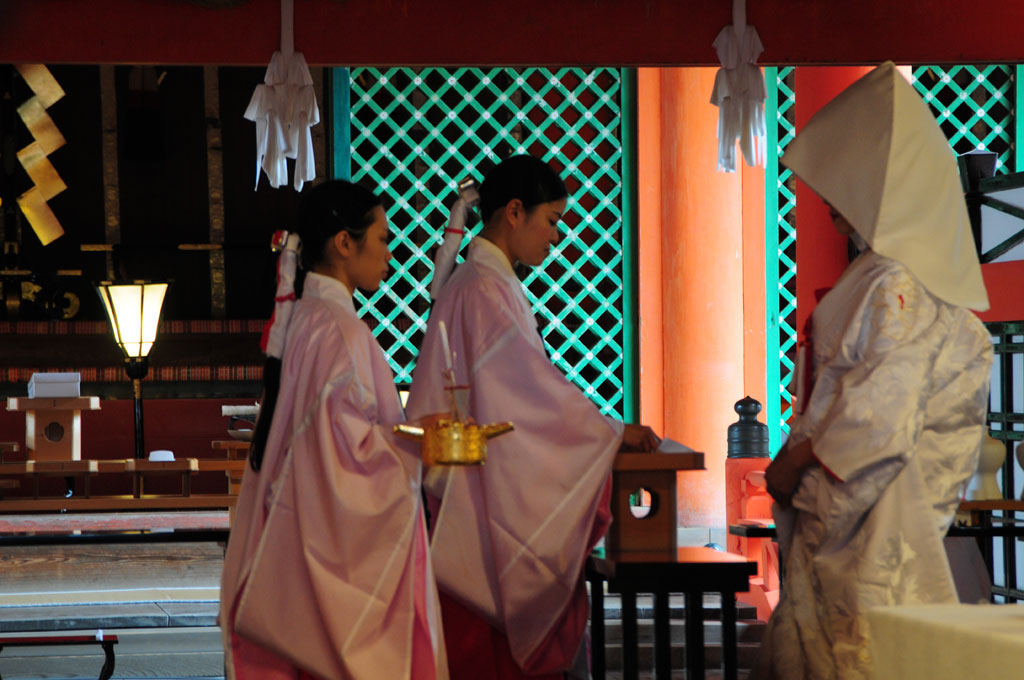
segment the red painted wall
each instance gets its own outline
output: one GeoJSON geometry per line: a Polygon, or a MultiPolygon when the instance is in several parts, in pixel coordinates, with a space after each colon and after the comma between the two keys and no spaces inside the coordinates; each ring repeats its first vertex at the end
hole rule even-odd
{"type": "Polygon", "coordinates": [[[991,307],[988,311],[978,314],[983,321],[1024,321],[1024,261],[1012,261],[1014,262],[994,263],[982,265],[982,273],[988,293],[991,307]]]}
{"type": "MultiPolygon", "coordinates": [[[[847,238],[838,234],[832,224],[826,205],[807,185],[798,180],[796,191],[796,220],[797,230],[796,249],[797,331],[801,333],[816,304],[815,291],[833,285],[848,264],[847,238]]],[[[795,121],[797,134],[821,107],[869,70],[862,67],[805,67],[795,69],[795,121]]]]}
{"type": "MultiPolygon", "coordinates": [[[[718,64],[711,45],[719,30],[732,20],[729,2],[704,2],[605,0],[521,0],[513,4],[456,0],[300,0],[295,3],[295,44],[311,64],[375,65],[534,64],[697,65],[718,64]]],[[[25,61],[95,63],[266,64],[279,43],[279,0],[253,0],[230,9],[211,9],[186,0],[3,0],[0,4],[0,63],[25,61]]],[[[859,2],[825,2],[821,0],[763,0],[747,4],[748,21],[757,27],[765,47],[763,64],[876,63],[889,58],[902,63],[964,63],[1020,59],[1019,26],[1024,25],[1024,3],[1013,0],[968,4],[958,0],[863,0],[859,2]]]]}

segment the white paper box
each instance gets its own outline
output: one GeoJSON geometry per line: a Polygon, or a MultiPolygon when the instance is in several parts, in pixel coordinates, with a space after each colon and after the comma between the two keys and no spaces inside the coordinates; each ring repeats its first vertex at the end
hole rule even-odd
{"type": "Polygon", "coordinates": [[[37,373],[33,374],[28,384],[28,398],[61,398],[70,397],[74,398],[80,396],[80,373],[37,373]]]}

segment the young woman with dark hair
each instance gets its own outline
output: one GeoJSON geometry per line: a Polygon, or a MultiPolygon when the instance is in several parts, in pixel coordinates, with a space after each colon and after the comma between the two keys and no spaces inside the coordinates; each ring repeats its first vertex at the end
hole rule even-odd
{"type": "MultiPolygon", "coordinates": [[[[444,680],[447,670],[419,491],[421,470],[417,450],[392,436],[392,426],[405,420],[387,360],[366,324],[357,317],[352,298],[355,289],[375,290],[389,267],[388,222],[379,198],[367,189],[341,180],[317,185],[303,197],[298,220],[304,278],[298,300],[281,289],[269,342],[281,345],[277,377],[267,374],[267,392],[257,429],[264,428],[243,483],[222,576],[221,614],[228,678],[284,678],[444,680]]],[[[296,238],[281,257],[295,260],[296,238]]],[[[294,273],[282,270],[279,275],[286,283],[294,273]]]]}
{"type": "Polygon", "coordinates": [[[479,189],[483,229],[470,244],[467,258],[446,281],[435,302],[415,372],[408,406],[410,414],[435,412],[447,399],[442,368],[446,365],[440,322],[445,322],[457,384],[469,386],[469,414],[478,422],[513,421],[516,430],[490,443],[487,465],[476,469],[437,469],[424,482],[429,496],[440,505],[432,527],[432,556],[438,579],[452,678],[561,678],[580,657],[588,604],[582,574],[584,560],[610,524],[610,473],[614,457],[619,450],[653,450],[659,441],[650,429],[609,419],[549,361],[514,266],[540,266],[558,240],[558,224],[567,209],[567,190],[558,175],[545,163],[527,155],[505,159],[487,175],[479,189]]]}

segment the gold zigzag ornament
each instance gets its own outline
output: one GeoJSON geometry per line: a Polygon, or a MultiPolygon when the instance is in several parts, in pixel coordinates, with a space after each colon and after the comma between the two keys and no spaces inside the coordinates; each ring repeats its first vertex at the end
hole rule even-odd
{"type": "Polygon", "coordinates": [[[17,152],[18,159],[35,185],[18,197],[17,201],[36,234],[44,246],[59,238],[64,232],[57,218],[46,202],[67,188],[47,156],[64,145],[65,140],[46,110],[64,96],[64,91],[43,64],[20,64],[15,67],[35,94],[17,109],[19,115],[33,137],[35,141],[17,152]]]}

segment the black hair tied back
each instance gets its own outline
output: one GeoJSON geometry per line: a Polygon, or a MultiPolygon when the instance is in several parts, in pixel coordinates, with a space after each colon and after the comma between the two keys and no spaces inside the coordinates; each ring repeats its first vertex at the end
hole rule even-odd
{"type": "Polygon", "coordinates": [[[317,185],[303,195],[298,211],[297,231],[302,241],[302,268],[308,270],[320,263],[324,257],[327,241],[340,232],[345,230],[356,242],[361,243],[374,220],[373,209],[382,204],[381,198],[363,186],[342,180],[332,180],[317,185]]]}
{"type": "Polygon", "coordinates": [[[253,435],[249,453],[249,463],[254,472],[260,472],[264,453],[279,391],[282,362],[280,358],[268,356],[265,361],[263,376],[263,398],[253,435]]]}
{"type": "Polygon", "coordinates": [[[538,205],[558,200],[567,197],[568,193],[565,185],[555,170],[548,164],[533,156],[527,155],[511,156],[500,163],[487,174],[479,189],[480,195],[479,207],[483,223],[487,223],[495,212],[515,199],[521,200],[525,209],[530,210],[538,205]]]}
{"type": "MultiPolygon", "coordinates": [[[[299,207],[296,231],[302,241],[301,261],[295,276],[295,293],[300,297],[305,274],[324,259],[327,242],[341,231],[346,231],[358,244],[363,242],[369,227],[374,221],[373,209],[382,204],[381,198],[365,187],[342,180],[332,180],[317,185],[303,194],[299,207]]],[[[250,447],[249,462],[253,471],[260,472],[279,393],[283,359],[269,355],[265,362],[263,380],[263,400],[250,447]]]]}

